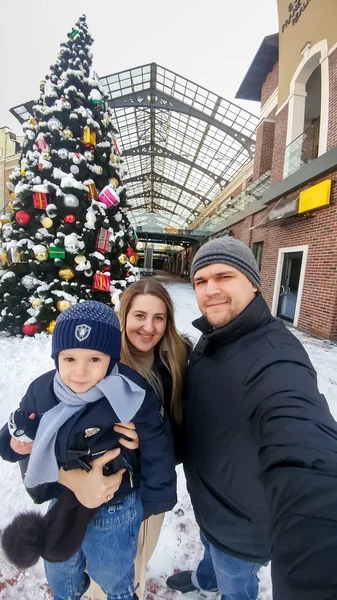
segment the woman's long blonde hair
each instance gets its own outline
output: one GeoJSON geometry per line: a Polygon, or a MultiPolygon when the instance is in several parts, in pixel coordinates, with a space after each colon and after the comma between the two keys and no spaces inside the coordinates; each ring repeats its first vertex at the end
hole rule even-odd
{"type": "Polygon", "coordinates": [[[172,391],[171,412],[176,422],[180,423],[182,418],[182,395],[184,379],[184,375],[187,364],[190,342],[178,333],[175,326],[173,304],[170,296],[166,290],[157,280],[150,278],[142,278],[128,287],[123,293],[121,298],[121,302],[118,314],[122,333],[122,340],[121,361],[128,366],[135,370],[148,380],[154,389],[158,397],[163,401],[163,391],[161,381],[152,369],[147,370],[137,362],[137,352],[128,340],[126,333],[126,325],[127,317],[136,296],[147,294],[155,296],[164,302],[167,310],[167,322],[164,336],[157,346],[157,350],[161,360],[169,371],[172,377],[172,391]]]}

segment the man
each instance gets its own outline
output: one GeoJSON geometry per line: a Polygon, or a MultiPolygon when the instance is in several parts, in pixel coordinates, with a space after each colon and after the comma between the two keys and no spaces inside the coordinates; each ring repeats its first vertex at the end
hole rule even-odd
{"type": "Polygon", "coordinates": [[[272,559],[273,600],[325,600],[337,598],[337,428],[324,398],[318,391],[315,372],[303,347],[282,322],[273,318],[260,292],[260,275],[253,253],[244,243],[230,237],[209,241],[198,250],[191,266],[191,276],[202,317],[193,323],[203,333],[191,357],[184,401],[185,475],[204,549],[204,557],[195,571],[183,571],[168,578],[167,584],[170,588],[184,592],[200,589],[221,591],[223,600],[256,600],[258,593],[258,570],[272,559]]]}

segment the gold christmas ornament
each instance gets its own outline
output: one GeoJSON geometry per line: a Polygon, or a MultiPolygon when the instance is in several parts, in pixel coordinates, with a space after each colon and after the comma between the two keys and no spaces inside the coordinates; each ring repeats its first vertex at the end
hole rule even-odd
{"type": "Polygon", "coordinates": [[[114,186],[115,184],[116,189],[119,185],[119,180],[118,182],[117,178],[114,177],[110,179],[110,184],[111,182],[114,186]]]}
{"type": "Polygon", "coordinates": [[[62,132],[62,136],[68,139],[73,137],[73,134],[71,130],[69,129],[71,128],[65,128],[62,132]]]}
{"type": "Polygon", "coordinates": [[[52,320],[48,325],[46,328],[46,331],[51,334],[52,334],[56,325],[56,320],[52,320]]]}
{"type": "Polygon", "coordinates": [[[86,257],[83,255],[76,255],[74,259],[75,263],[78,264],[85,263],[86,261],[86,257]]]}
{"type": "Polygon", "coordinates": [[[72,306],[72,303],[69,301],[65,300],[61,300],[57,302],[56,306],[59,311],[62,312],[67,309],[71,307],[69,306],[72,306]]]}
{"type": "Polygon", "coordinates": [[[66,267],[59,270],[58,274],[60,278],[66,281],[68,281],[74,278],[75,276],[74,270],[70,267],[66,267]]]}
{"type": "Polygon", "coordinates": [[[14,214],[15,213],[12,202],[9,202],[8,204],[8,208],[11,214],[14,214]]]}
{"type": "Polygon", "coordinates": [[[41,304],[41,299],[37,298],[34,298],[31,303],[33,308],[35,309],[39,308],[39,307],[41,304]]]}
{"type": "Polygon", "coordinates": [[[53,220],[51,218],[47,217],[44,217],[41,222],[44,228],[48,229],[52,227],[53,225],[53,220]]]}
{"type": "Polygon", "coordinates": [[[0,256],[0,264],[4,266],[5,266],[7,262],[7,258],[6,251],[3,251],[3,249],[1,249],[0,256]]]}
{"type": "Polygon", "coordinates": [[[121,264],[125,264],[127,261],[127,256],[125,254],[121,254],[118,258],[118,259],[121,264]]]}
{"type": "Polygon", "coordinates": [[[134,255],[132,255],[129,260],[130,260],[131,264],[134,265],[136,264],[136,256],[134,255]]]}
{"type": "Polygon", "coordinates": [[[9,195],[10,198],[13,202],[16,198],[16,196],[14,192],[11,192],[9,195]]]}
{"type": "Polygon", "coordinates": [[[48,260],[48,252],[46,247],[44,251],[42,251],[38,250],[34,252],[35,256],[36,259],[41,262],[48,260]]]}

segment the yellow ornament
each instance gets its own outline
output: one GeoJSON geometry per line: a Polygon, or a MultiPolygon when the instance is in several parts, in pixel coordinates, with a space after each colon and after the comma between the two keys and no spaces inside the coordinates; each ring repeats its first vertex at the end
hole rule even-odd
{"type": "Polygon", "coordinates": [[[33,308],[35,309],[39,308],[39,307],[41,304],[41,299],[37,298],[34,298],[31,303],[33,308]]]}
{"type": "Polygon", "coordinates": [[[85,127],[83,131],[83,136],[82,140],[85,145],[94,146],[96,145],[96,132],[91,130],[90,127],[85,127]]]}
{"type": "Polygon", "coordinates": [[[130,260],[131,264],[135,265],[136,263],[136,256],[134,255],[132,255],[129,260],[130,260]]]}
{"type": "Polygon", "coordinates": [[[69,129],[71,128],[65,128],[62,132],[62,136],[68,139],[73,137],[73,134],[71,130],[69,129]]]}
{"type": "Polygon", "coordinates": [[[35,256],[36,259],[41,262],[48,260],[48,252],[46,247],[45,251],[41,251],[34,252],[35,256]]]}
{"type": "Polygon", "coordinates": [[[9,213],[0,216],[0,229],[2,229],[4,225],[11,223],[11,217],[9,213]]]}
{"type": "Polygon", "coordinates": [[[56,306],[59,311],[62,312],[67,309],[71,307],[69,306],[72,306],[72,303],[69,301],[65,300],[61,300],[57,302],[56,306]]]}
{"type": "Polygon", "coordinates": [[[34,118],[32,117],[30,117],[29,122],[30,125],[36,126],[36,122],[34,118]]]}
{"type": "Polygon", "coordinates": [[[118,258],[118,259],[121,264],[125,264],[127,261],[127,256],[125,254],[121,254],[118,258]]]}
{"type": "Polygon", "coordinates": [[[66,267],[59,270],[58,274],[60,278],[66,281],[68,281],[74,278],[75,277],[75,273],[73,269],[70,267],[66,267]]]}
{"type": "Polygon", "coordinates": [[[41,222],[44,228],[48,229],[52,227],[53,225],[53,220],[51,218],[47,217],[44,217],[41,222]]]}
{"type": "Polygon", "coordinates": [[[78,264],[85,263],[87,259],[86,258],[84,255],[76,255],[74,259],[75,263],[78,264]]]}
{"type": "Polygon", "coordinates": [[[8,208],[11,214],[14,214],[15,213],[12,202],[9,202],[8,204],[8,208]]]}
{"type": "Polygon", "coordinates": [[[6,251],[2,251],[1,249],[0,256],[0,264],[4,266],[5,266],[7,262],[7,258],[6,251]]]}
{"type": "Polygon", "coordinates": [[[116,189],[119,185],[119,180],[118,182],[117,178],[114,177],[110,179],[110,184],[111,182],[114,186],[115,184],[116,189]]]}
{"type": "Polygon", "coordinates": [[[11,192],[9,195],[10,198],[13,202],[16,198],[16,196],[14,192],[11,192]]]}
{"type": "Polygon", "coordinates": [[[56,320],[52,320],[48,325],[46,328],[46,331],[51,334],[52,334],[56,325],[56,320]]]}

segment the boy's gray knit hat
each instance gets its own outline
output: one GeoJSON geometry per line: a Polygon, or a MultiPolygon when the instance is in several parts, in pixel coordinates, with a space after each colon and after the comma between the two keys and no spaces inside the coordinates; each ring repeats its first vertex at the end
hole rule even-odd
{"type": "Polygon", "coordinates": [[[245,243],[230,236],[217,238],[206,243],[199,248],[191,264],[191,279],[193,284],[195,274],[198,270],[215,263],[221,263],[232,266],[244,274],[251,282],[255,286],[260,289],[261,283],[260,274],[258,266],[252,251],[245,243]]]}

